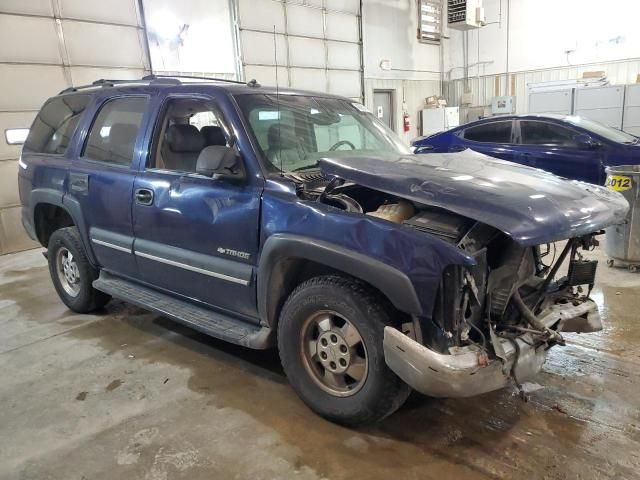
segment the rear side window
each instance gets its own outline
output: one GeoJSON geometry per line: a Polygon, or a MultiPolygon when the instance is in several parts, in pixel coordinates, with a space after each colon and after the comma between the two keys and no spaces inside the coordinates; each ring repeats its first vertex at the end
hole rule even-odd
{"type": "Polygon", "coordinates": [[[51,154],[64,154],[69,146],[70,141],[83,112],[90,100],[90,95],[71,95],[51,99],[43,106],[34,121],[24,145],[24,150],[29,152],[51,154]]]}
{"type": "Polygon", "coordinates": [[[575,145],[574,138],[575,133],[571,130],[555,124],[538,121],[520,121],[521,141],[522,144],[537,145],[547,145],[570,146],[575,145]]]}
{"type": "Polygon", "coordinates": [[[133,157],[136,140],[148,101],[148,97],[123,97],[107,101],[101,108],[92,125],[82,156],[92,160],[121,165],[130,165],[133,157]]]}
{"type": "Polygon", "coordinates": [[[464,131],[464,138],[471,141],[486,143],[511,143],[511,137],[512,121],[505,121],[493,122],[469,128],[464,131]]]}

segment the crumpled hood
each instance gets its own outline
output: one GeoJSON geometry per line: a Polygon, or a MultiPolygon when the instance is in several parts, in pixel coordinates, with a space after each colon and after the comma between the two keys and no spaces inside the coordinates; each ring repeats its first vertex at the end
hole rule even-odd
{"type": "Polygon", "coordinates": [[[581,182],[566,180],[544,171],[497,159],[469,150],[457,153],[436,153],[421,155],[375,154],[364,156],[343,156],[321,159],[319,165],[324,174],[340,177],[348,181],[416,202],[445,209],[492,226],[504,232],[523,245],[536,245],[583,235],[623,221],[630,206],[623,196],[606,188],[581,182]]]}

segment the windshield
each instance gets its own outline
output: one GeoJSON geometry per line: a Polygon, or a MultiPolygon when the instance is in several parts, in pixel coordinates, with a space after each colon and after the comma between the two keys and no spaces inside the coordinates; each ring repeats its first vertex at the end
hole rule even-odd
{"type": "Polygon", "coordinates": [[[316,167],[320,158],[341,156],[353,154],[388,152],[406,154],[411,152],[393,132],[380,122],[360,104],[344,99],[295,95],[281,95],[278,102],[276,96],[271,94],[253,94],[236,96],[238,103],[268,163],[268,168],[274,171],[292,172],[316,167]]]}
{"type": "Polygon", "coordinates": [[[594,121],[578,116],[569,116],[564,119],[574,125],[585,129],[608,140],[619,143],[631,144],[635,144],[639,142],[639,138],[624,132],[594,121]]]}

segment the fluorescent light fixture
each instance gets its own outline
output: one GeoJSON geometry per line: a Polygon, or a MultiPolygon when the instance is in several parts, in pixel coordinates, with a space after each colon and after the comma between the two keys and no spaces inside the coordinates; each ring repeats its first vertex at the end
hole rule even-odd
{"type": "Polygon", "coordinates": [[[545,198],[545,195],[543,194],[533,194],[535,195],[530,195],[529,198],[534,199],[538,199],[545,198]]]}
{"type": "Polygon", "coordinates": [[[13,128],[5,130],[5,137],[7,144],[12,145],[20,145],[24,144],[29,132],[29,128],[13,128]]]}
{"type": "Polygon", "coordinates": [[[460,176],[456,176],[452,177],[453,180],[458,181],[467,181],[472,179],[475,177],[468,175],[458,175],[460,176]]]}

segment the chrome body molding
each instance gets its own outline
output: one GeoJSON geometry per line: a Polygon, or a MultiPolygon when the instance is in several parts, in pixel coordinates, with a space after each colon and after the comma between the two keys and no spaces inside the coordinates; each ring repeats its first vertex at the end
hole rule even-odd
{"type": "Polygon", "coordinates": [[[249,285],[249,281],[239,278],[204,269],[153,255],[135,250],[135,255],[144,258],[162,263],[187,270],[206,275],[216,278],[239,284],[246,286],[249,285]]]}

